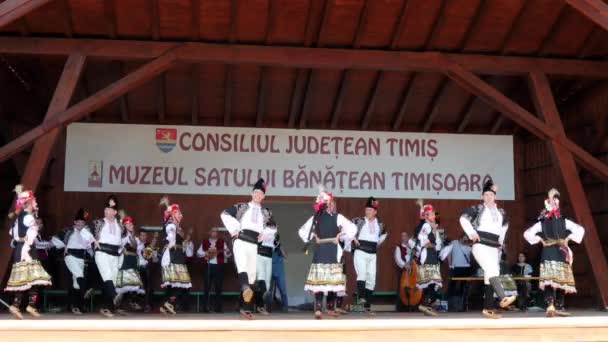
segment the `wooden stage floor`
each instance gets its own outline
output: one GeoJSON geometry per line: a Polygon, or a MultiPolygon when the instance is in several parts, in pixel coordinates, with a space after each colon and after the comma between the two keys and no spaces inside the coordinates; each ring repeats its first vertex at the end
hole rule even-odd
{"type": "Polygon", "coordinates": [[[283,342],[310,341],[328,341],[371,342],[432,340],[465,342],[482,341],[608,341],[608,313],[595,311],[574,311],[572,317],[547,319],[542,313],[507,313],[504,318],[497,320],[485,319],[477,313],[443,314],[435,318],[422,316],[417,313],[380,313],[374,317],[354,313],[339,319],[314,320],[309,313],[274,314],[268,317],[259,317],[253,321],[240,320],[237,314],[185,314],[169,317],[152,314],[137,314],[127,317],[104,319],[97,314],[88,314],[74,319],[73,315],[59,314],[48,314],[39,319],[16,320],[6,314],[0,314],[0,335],[3,341],[30,341],[59,342],[74,341],[119,342],[162,341],[173,342],[197,339],[216,342],[239,341],[279,341],[283,342]]]}

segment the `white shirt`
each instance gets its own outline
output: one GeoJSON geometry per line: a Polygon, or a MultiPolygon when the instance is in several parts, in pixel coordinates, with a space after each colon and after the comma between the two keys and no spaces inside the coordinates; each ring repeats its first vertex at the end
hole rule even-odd
{"type": "MultiPolygon", "coordinates": [[[[202,242],[196,254],[198,258],[204,258],[207,254],[203,247],[203,243],[202,242]]],[[[229,250],[226,245],[226,243],[224,243],[224,248],[223,250],[225,263],[230,256],[231,255],[229,250]]],[[[218,239],[209,239],[209,248],[217,248],[216,245],[218,239]]],[[[213,258],[208,260],[209,265],[210,264],[217,264],[217,255],[213,258]]]]}
{"type": "MultiPolygon", "coordinates": [[[[236,236],[240,231],[245,229],[254,231],[262,235],[276,233],[276,229],[264,228],[264,218],[262,212],[262,208],[260,205],[253,202],[248,203],[249,208],[243,215],[240,222],[235,218],[228,214],[221,214],[221,218],[224,225],[231,235],[232,236],[236,236]]],[[[260,236],[260,239],[265,239],[265,236],[260,236]]]]}
{"type": "Polygon", "coordinates": [[[406,252],[405,259],[404,261],[401,255],[401,248],[398,246],[395,248],[394,257],[395,262],[399,268],[403,269],[410,261],[411,255],[411,247],[407,244],[402,243],[400,246],[406,248],[406,252]]]}
{"type": "MultiPolygon", "coordinates": [[[[496,206],[493,209],[486,206],[483,211],[479,220],[479,226],[476,231],[481,231],[491,233],[499,236],[499,242],[502,246],[509,225],[502,226],[503,219],[502,215],[496,206]]],[[[459,221],[464,230],[470,239],[476,232],[470,221],[463,217],[461,217],[459,221]]]]}
{"type": "Polygon", "coordinates": [[[89,249],[91,244],[95,239],[89,230],[84,228],[78,229],[74,228],[74,231],[70,234],[66,247],[65,243],[56,237],[53,237],[51,241],[54,247],[58,248],[77,249],[89,249]]]}
{"type": "Polygon", "coordinates": [[[387,234],[385,233],[379,235],[380,231],[380,227],[376,218],[371,221],[364,217],[365,223],[359,232],[358,241],[364,240],[365,241],[375,242],[380,245],[386,238],[387,234]]]}
{"type": "Polygon", "coordinates": [[[113,245],[118,246],[123,246],[122,232],[121,228],[117,220],[114,220],[114,222],[110,222],[105,218],[103,218],[104,224],[99,233],[99,237],[98,242],[101,243],[113,245]]]}

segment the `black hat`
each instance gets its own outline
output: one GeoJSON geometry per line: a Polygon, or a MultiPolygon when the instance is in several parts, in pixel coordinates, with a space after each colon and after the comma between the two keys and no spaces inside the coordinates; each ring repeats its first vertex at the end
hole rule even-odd
{"type": "Polygon", "coordinates": [[[496,193],[497,188],[495,185],[491,177],[484,183],[482,194],[486,192],[493,192],[495,195],[496,193]]]}
{"type": "Polygon", "coordinates": [[[111,208],[118,211],[119,205],[118,206],[118,201],[116,195],[112,194],[107,199],[105,204],[105,208],[111,208]],[[112,200],[114,203],[114,205],[111,204],[112,200]]]}
{"type": "Polygon", "coordinates": [[[75,216],[74,221],[85,221],[87,220],[89,215],[88,211],[83,208],[80,208],[77,212],[75,216]]]}
{"type": "Polygon", "coordinates": [[[377,200],[373,197],[369,197],[367,200],[365,207],[368,208],[372,208],[378,210],[378,206],[379,204],[377,200]]]}
{"type": "Polygon", "coordinates": [[[266,193],[267,184],[266,183],[263,178],[261,178],[254,184],[253,191],[257,190],[261,190],[262,192],[266,193]]]}

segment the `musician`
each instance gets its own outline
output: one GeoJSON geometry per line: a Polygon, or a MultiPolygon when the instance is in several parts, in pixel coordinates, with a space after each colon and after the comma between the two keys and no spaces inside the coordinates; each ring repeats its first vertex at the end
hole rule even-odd
{"type": "Polygon", "coordinates": [[[211,310],[210,299],[211,285],[213,284],[215,293],[213,311],[219,313],[223,312],[222,305],[222,299],[223,283],[225,267],[226,262],[231,255],[230,251],[224,240],[219,237],[219,228],[213,227],[209,232],[209,238],[202,241],[200,246],[196,253],[197,257],[202,258],[203,262],[203,279],[204,293],[203,302],[203,312],[208,312],[211,310]]]}
{"type": "Polygon", "coordinates": [[[136,295],[143,295],[145,292],[142,280],[141,280],[139,272],[139,260],[137,252],[137,242],[135,236],[135,228],[132,217],[124,215],[126,216],[121,219],[123,225],[125,228],[125,233],[122,240],[123,246],[123,257],[122,264],[118,273],[116,281],[116,291],[123,296],[129,296],[129,300],[128,304],[132,310],[136,311],[141,310],[141,306],[136,301],[136,295]]]}
{"type": "Polygon", "coordinates": [[[155,234],[151,242],[149,240],[148,232],[142,230],[136,239],[138,260],[138,266],[139,274],[143,284],[144,293],[143,298],[143,311],[147,313],[151,311],[151,301],[150,301],[152,290],[150,274],[151,263],[158,262],[158,251],[156,246],[158,245],[158,233],[155,234]]]}
{"type": "Polygon", "coordinates": [[[64,257],[65,266],[71,276],[71,285],[68,290],[68,299],[71,312],[76,315],[81,315],[84,303],[85,292],[88,290],[86,278],[84,273],[85,269],[85,259],[88,254],[92,255],[92,245],[95,239],[89,228],[86,224],[89,214],[84,208],[80,208],[75,215],[73,226],[67,228],[58,234],[51,238],[51,242],[55,248],[62,250],[64,257]]]}
{"type": "Polygon", "coordinates": [[[24,294],[28,294],[28,304],[26,308],[26,312],[35,317],[41,316],[36,308],[38,293],[38,288],[42,286],[51,286],[51,278],[42,266],[39,260],[35,248],[33,248],[35,238],[38,234],[38,226],[36,222],[38,207],[33,191],[23,191],[22,185],[17,185],[14,190],[17,196],[14,212],[8,218],[16,217],[14,224],[9,233],[12,237],[13,250],[11,271],[5,291],[14,293],[13,303],[8,310],[17,318],[22,319],[21,308],[22,299],[24,294]]]}
{"type": "Polygon", "coordinates": [[[345,291],[346,278],[343,272],[343,265],[340,261],[342,257],[342,248],[340,244],[341,239],[348,241],[353,240],[358,228],[350,221],[342,215],[336,212],[336,205],[330,192],[321,189],[315,201],[315,214],[300,228],[298,233],[301,239],[307,244],[314,240],[317,244],[304,289],[313,293],[315,298],[314,309],[314,316],[317,320],[322,318],[323,297],[327,297],[327,313],[331,318],[339,315],[334,309],[337,292],[345,291]]]}
{"type": "MultiPolygon", "coordinates": [[[[464,232],[460,238],[461,239],[454,240],[447,246],[442,251],[447,257],[449,265],[449,277],[468,277],[472,276],[471,263],[472,244],[464,232]]],[[[460,280],[454,280],[450,279],[448,286],[448,308],[452,311],[466,311],[466,307],[469,287],[469,282],[460,280]]]]}
{"type": "Polygon", "coordinates": [[[496,201],[497,188],[491,178],[484,183],[482,193],[483,203],[465,209],[459,220],[464,231],[474,244],[472,248],[472,255],[483,270],[485,287],[483,315],[489,318],[498,318],[502,316],[494,308],[494,292],[500,300],[500,307],[505,308],[515,301],[516,296],[506,294],[500,276],[500,254],[508,227],[508,219],[505,211],[497,206],[496,201]]]}
{"type": "MultiPolygon", "coordinates": [[[[531,277],[533,272],[532,266],[526,262],[526,254],[521,251],[518,255],[518,262],[511,267],[511,272],[514,276],[521,277],[531,277]]],[[[528,280],[517,280],[516,283],[518,295],[518,306],[521,312],[525,312],[527,308],[527,303],[530,291],[531,291],[531,282],[528,280]]]]}
{"type": "MultiPolygon", "coordinates": [[[[396,265],[399,269],[399,274],[397,288],[399,294],[399,288],[401,285],[401,275],[403,271],[410,268],[410,264],[412,256],[412,250],[415,245],[415,240],[409,238],[408,232],[401,232],[400,236],[401,240],[400,244],[396,246],[393,257],[396,265]]],[[[398,294],[397,299],[396,309],[398,312],[405,311],[405,306],[398,294]]]]}
{"type": "Polygon", "coordinates": [[[257,272],[257,260],[258,242],[265,240],[267,235],[274,235],[276,231],[275,227],[269,225],[272,218],[272,212],[267,208],[262,207],[262,203],[265,198],[267,186],[264,180],[260,178],[255,184],[251,193],[251,201],[247,203],[239,203],[223,211],[220,216],[224,225],[235,240],[233,246],[234,261],[236,265],[241,292],[240,311],[241,316],[246,319],[253,319],[252,308],[256,276],[257,272]]]}
{"type": "Polygon", "coordinates": [[[262,237],[258,243],[258,249],[256,261],[256,296],[255,294],[257,312],[267,316],[270,312],[270,307],[271,303],[270,294],[270,284],[272,276],[272,255],[275,248],[275,241],[278,230],[273,219],[270,219],[267,224],[269,228],[274,227],[274,234],[270,231],[262,237]]]}
{"type": "Polygon", "coordinates": [[[531,244],[541,243],[543,246],[541,254],[539,288],[544,291],[547,304],[546,313],[547,317],[571,315],[565,309],[565,295],[576,293],[575,281],[572,270],[573,255],[569,245],[570,240],[580,244],[583,239],[585,231],[583,227],[563,217],[560,210],[560,193],[555,189],[551,189],[548,193],[548,198],[544,201],[545,207],[538,218],[538,222],[524,232],[524,238],[531,244]]]}
{"type": "Polygon", "coordinates": [[[377,216],[379,202],[373,197],[368,197],[365,207],[365,216],[353,219],[353,223],[357,226],[357,232],[355,237],[352,242],[354,251],[353,255],[354,265],[357,276],[357,287],[359,300],[364,306],[365,312],[371,315],[375,315],[371,309],[371,301],[376,281],[376,276],[377,248],[383,243],[387,236],[383,222],[377,216]]]}
{"type": "Polygon", "coordinates": [[[424,315],[433,316],[437,316],[437,312],[431,306],[436,296],[436,290],[442,287],[442,279],[440,271],[440,262],[438,254],[442,246],[442,241],[438,231],[438,227],[437,216],[433,206],[429,204],[424,205],[421,199],[418,203],[420,207],[419,215],[420,221],[415,230],[416,245],[415,250],[415,259],[417,263],[417,274],[416,287],[423,291],[422,301],[418,308],[424,315]]]}
{"type": "Polygon", "coordinates": [[[175,315],[176,313],[176,303],[182,303],[184,298],[188,291],[192,287],[191,278],[185,263],[186,254],[184,248],[185,244],[189,242],[189,236],[184,236],[186,235],[180,225],[183,215],[178,204],[175,203],[171,204],[166,196],[161,199],[160,205],[164,208],[163,219],[164,230],[166,235],[166,245],[161,258],[162,275],[161,288],[166,289],[165,301],[160,309],[161,313],[175,315]]]}
{"type": "Polygon", "coordinates": [[[95,239],[94,243],[96,248],[95,253],[95,262],[103,282],[102,287],[103,296],[104,300],[100,312],[104,316],[110,318],[114,316],[113,312],[121,297],[116,291],[116,277],[121,264],[121,259],[122,239],[124,228],[117,218],[118,210],[116,198],[114,196],[110,196],[105,203],[104,218],[100,219],[94,221],[95,232],[94,233],[95,239]]]}

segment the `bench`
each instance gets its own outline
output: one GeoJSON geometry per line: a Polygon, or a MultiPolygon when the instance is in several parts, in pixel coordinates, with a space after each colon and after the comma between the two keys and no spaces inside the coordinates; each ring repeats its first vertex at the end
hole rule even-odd
{"type": "MultiPolygon", "coordinates": [[[[49,289],[41,291],[41,294],[43,298],[43,304],[42,308],[44,312],[48,312],[48,298],[54,296],[67,296],[67,290],[57,290],[49,289]]],[[[188,295],[196,297],[196,313],[200,313],[200,306],[201,298],[205,293],[202,291],[189,291],[188,295]]],[[[89,308],[90,312],[94,312],[94,297],[101,295],[101,291],[95,290],[89,301],[89,308]]],[[[225,291],[220,295],[230,297],[239,296],[241,292],[225,291]]],[[[157,290],[152,293],[153,296],[162,296],[166,293],[162,290],[157,290]]],[[[209,294],[215,295],[214,290],[209,294]]]]}

